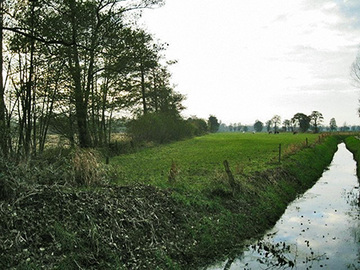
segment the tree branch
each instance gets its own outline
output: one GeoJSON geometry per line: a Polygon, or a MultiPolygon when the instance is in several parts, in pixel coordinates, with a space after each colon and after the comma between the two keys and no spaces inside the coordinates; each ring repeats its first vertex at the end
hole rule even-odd
{"type": "Polygon", "coordinates": [[[62,40],[48,40],[42,37],[33,35],[23,31],[25,29],[20,28],[4,27],[2,27],[3,30],[10,31],[24,36],[46,44],[57,44],[66,46],[70,47],[69,46],[77,45],[73,42],[70,42],[62,40]]]}

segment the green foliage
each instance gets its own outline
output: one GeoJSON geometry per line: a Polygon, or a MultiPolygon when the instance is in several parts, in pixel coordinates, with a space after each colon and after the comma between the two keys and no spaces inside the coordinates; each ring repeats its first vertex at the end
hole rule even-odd
{"type": "Polygon", "coordinates": [[[307,186],[320,177],[323,171],[323,168],[325,168],[329,165],[331,161],[333,156],[337,149],[337,145],[339,142],[337,138],[332,136],[328,136],[330,137],[326,137],[324,142],[320,144],[316,144],[314,147],[306,148],[291,156],[283,162],[283,167],[290,173],[303,181],[304,185],[307,186]]]}
{"type": "Polygon", "coordinates": [[[17,173],[19,169],[17,165],[11,160],[3,158],[0,154],[0,201],[3,200],[8,200],[13,199],[16,195],[18,189],[21,182],[21,177],[18,176],[17,173]]]}
{"type": "Polygon", "coordinates": [[[335,118],[331,118],[329,123],[330,129],[330,131],[336,131],[337,130],[337,126],[335,118]]]}
{"type": "Polygon", "coordinates": [[[254,126],[254,130],[257,132],[261,132],[263,129],[264,125],[261,121],[257,120],[256,119],[254,126]]]}
{"type": "Polygon", "coordinates": [[[292,119],[292,122],[299,125],[300,130],[301,132],[305,132],[309,129],[310,125],[311,118],[308,116],[302,113],[296,113],[292,119]]]}
{"type": "Polygon", "coordinates": [[[345,141],[347,149],[353,153],[354,158],[357,163],[357,176],[360,177],[360,141],[358,136],[349,136],[345,138],[345,141]]]}
{"type": "Polygon", "coordinates": [[[219,123],[217,118],[215,116],[211,115],[210,116],[208,120],[209,131],[212,133],[214,133],[218,131],[219,129],[220,123],[219,123]]]}
{"type": "Polygon", "coordinates": [[[208,125],[205,120],[194,117],[190,118],[188,118],[187,120],[191,125],[192,127],[192,131],[193,135],[198,136],[200,136],[206,134],[208,131],[208,125]]]}
{"type": "Polygon", "coordinates": [[[319,125],[323,122],[323,118],[324,119],[322,114],[321,113],[317,111],[313,111],[309,117],[312,124],[314,128],[314,132],[317,133],[319,132],[319,125]]]}
{"type": "Polygon", "coordinates": [[[142,105],[144,113],[155,111],[180,111],[185,108],[181,104],[185,97],[179,93],[175,92],[170,81],[171,77],[168,67],[172,62],[160,63],[167,44],[161,44],[142,28],[134,27],[142,9],[163,6],[164,0],[139,1],[103,0],[65,1],[61,0],[41,1],[31,1],[16,0],[2,2],[4,29],[8,30],[3,36],[4,47],[8,48],[3,66],[7,66],[7,76],[14,86],[0,90],[0,153],[25,153],[26,158],[43,150],[48,131],[54,131],[68,138],[73,146],[77,143],[82,147],[102,147],[108,143],[109,135],[112,131],[112,112],[124,109],[134,112],[142,105]],[[12,134],[11,143],[8,134],[12,134]]]}
{"type": "Polygon", "coordinates": [[[129,122],[127,132],[132,139],[137,142],[145,141],[150,142],[163,143],[173,141],[192,136],[193,130],[189,123],[182,119],[179,115],[171,113],[148,113],[129,122]]]}

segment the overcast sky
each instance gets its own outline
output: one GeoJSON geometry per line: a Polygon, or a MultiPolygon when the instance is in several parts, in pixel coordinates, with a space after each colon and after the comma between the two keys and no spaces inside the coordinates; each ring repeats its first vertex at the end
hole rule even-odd
{"type": "Polygon", "coordinates": [[[360,88],[356,87],[350,75],[351,65],[359,51],[360,39],[360,0],[193,0],[167,0],[166,5],[158,9],[144,11],[142,21],[148,31],[161,41],[169,44],[166,54],[168,60],[178,60],[177,64],[170,69],[173,75],[172,83],[177,85],[176,90],[186,96],[184,116],[196,115],[201,118],[208,118],[210,113],[226,124],[234,123],[253,124],[257,118],[264,123],[275,115],[280,115],[283,120],[290,119],[298,112],[309,114],[316,109],[324,115],[324,124],[328,125],[331,118],[335,118],[339,127],[345,123],[360,126],[360,119],[356,113],[359,106],[360,88]]]}

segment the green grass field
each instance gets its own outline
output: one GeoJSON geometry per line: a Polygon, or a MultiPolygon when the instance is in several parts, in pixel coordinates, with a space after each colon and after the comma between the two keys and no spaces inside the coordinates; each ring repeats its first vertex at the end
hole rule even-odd
{"type": "MultiPolygon", "coordinates": [[[[41,174],[33,170],[29,179],[40,179],[45,184],[33,186],[25,185],[13,195],[13,201],[6,202],[1,212],[5,226],[0,227],[0,248],[0,269],[39,269],[43,267],[63,269],[161,269],[205,269],[205,265],[240,254],[243,248],[242,241],[260,235],[273,226],[291,201],[314,184],[329,164],[339,142],[345,138],[338,136],[329,136],[316,145],[319,135],[311,134],[261,134],[219,133],[139,150],[132,154],[124,154],[111,159],[112,166],[95,161],[97,153],[92,149],[75,149],[69,154],[69,160],[60,161],[59,165],[71,178],[62,178],[62,171],[52,167],[41,174]],[[117,170],[117,178],[112,178],[115,183],[89,181],[89,187],[75,179],[102,178],[101,174],[108,171],[111,178],[113,170],[117,170]],[[235,180],[230,182],[223,165],[223,160],[228,160],[235,180]],[[71,179],[75,186],[53,184],[54,179],[71,179]],[[284,155],[280,165],[278,162],[278,147],[281,142],[284,155]],[[170,167],[173,171],[173,182],[168,179],[170,167]],[[27,241],[13,241],[20,237],[25,237],[27,241]],[[303,147],[307,138],[309,147],[303,147]]],[[[358,139],[354,139],[351,145],[355,150],[359,149],[358,139]]],[[[11,179],[21,179],[24,174],[15,170],[10,173],[20,177],[11,179]]],[[[57,157],[57,152],[47,152],[52,157],[57,157]]],[[[13,187],[10,181],[9,190],[13,187]]]]}
{"type": "Polygon", "coordinates": [[[228,160],[231,170],[236,178],[241,178],[241,175],[248,175],[256,171],[262,171],[277,165],[278,159],[279,144],[282,145],[282,156],[289,155],[304,145],[307,138],[310,145],[318,139],[319,134],[298,134],[294,135],[290,133],[276,134],[269,134],[261,133],[257,134],[227,133],[217,133],[191,139],[141,150],[135,153],[118,156],[113,158],[111,162],[117,169],[117,183],[121,185],[136,183],[142,183],[149,184],[161,187],[169,187],[169,181],[168,179],[170,168],[173,167],[173,174],[176,180],[174,185],[181,186],[186,186],[187,191],[192,189],[201,190],[224,178],[225,172],[223,165],[223,160],[228,160]]]}

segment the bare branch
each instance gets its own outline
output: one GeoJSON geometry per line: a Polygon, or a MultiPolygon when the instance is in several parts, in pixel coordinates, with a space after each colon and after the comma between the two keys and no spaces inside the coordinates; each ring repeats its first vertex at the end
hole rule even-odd
{"type": "Polygon", "coordinates": [[[69,42],[62,40],[46,40],[45,38],[38,36],[33,35],[26,32],[24,32],[24,29],[15,27],[16,28],[8,27],[2,27],[3,30],[10,31],[24,36],[46,44],[58,44],[66,46],[70,46],[77,45],[73,42],[69,42]]]}

